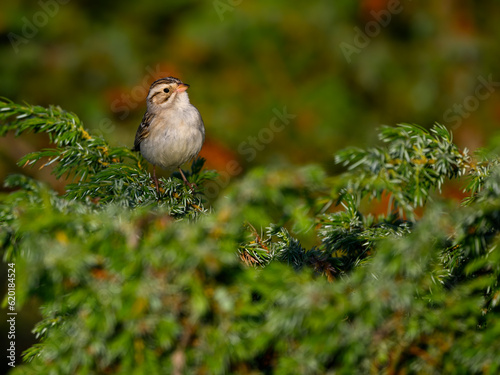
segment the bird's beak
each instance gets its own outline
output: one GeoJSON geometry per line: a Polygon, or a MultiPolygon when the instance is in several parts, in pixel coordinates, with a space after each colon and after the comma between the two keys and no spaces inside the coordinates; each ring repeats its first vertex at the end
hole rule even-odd
{"type": "Polygon", "coordinates": [[[186,91],[189,87],[190,85],[188,84],[182,83],[177,87],[176,91],[178,92],[182,92],[186,91]]]}

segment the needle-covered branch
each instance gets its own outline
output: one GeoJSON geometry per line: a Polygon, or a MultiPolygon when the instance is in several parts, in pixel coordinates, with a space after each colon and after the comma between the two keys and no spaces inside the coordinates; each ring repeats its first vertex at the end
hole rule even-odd
{"type": "MultiPolygon", "coordinates": [[[[66,196],[71,199],[87,200],[100,205],[116,202],[129,207],[153,204],[168,205],[174,217],[194,217],[205,211],[200,194],[187,189],[175,178],[162,179],[162,186],[159,192],[151,188],[151,177],[147,170],[147,164],[140,154],[124,147],[111,147],[102,137],[90,135],[77,116],[56,106],[45,107],[14,103],[6,99],[0,99],[0,136],[5,135],[7,131],[13,131],[16,136],[29,132],[47,134],[56,147],[30,153],[21,158],[17,164],[24,167],[41,164],[40,168],[53,165],[52,173],[58,178],[71,177],[73,182],[67,186],[66,196]]],[[[212,171],[202,171],[204,160],[200,159],[193,163],[192,172],[186,174],[202,191],[204,183],[216,179],[216,173],[212,171]]]]}

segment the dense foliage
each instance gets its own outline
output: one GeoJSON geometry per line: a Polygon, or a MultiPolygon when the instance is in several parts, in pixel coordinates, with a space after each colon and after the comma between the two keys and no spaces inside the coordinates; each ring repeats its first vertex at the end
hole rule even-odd
{"type": "Polygon", "coordinates": [[[430,131],[408,124],[381,129],[381,146],[368,149],[348,149],[337,153],[336,160],[349,168],[341,177],[327,178],[321,168],[255,169],[230,186],[212,203],[203,196],[203,185],[217,177],[214,172],[202,170],[202,161],[196,161],[188,178],[200,188],[193,193],[175,176],[160,181],[164,189],[156,193],[142,158],[128,149],[110,147],[104,139],[89,134],[76,116],[57,107],[45,108],[16,104],[4,99],[0,104],[0,133],[47,132],[55,147],[24,156],[18,164],[52,166],[54,174],[72,179],[64,194],[58,194],[45,184],[21,175],[11,175],[4,183],[11,191],[0,198],[0,238],[4,261],[16,263],[18,307],[32,297],[41,301],[43,318],[34,329],[41,341],[24,353],[25,363],[14,370],[12,374],[104,374],[265,373],[294,374],[441,373],[494,374],[500,372],[500,291],[499,287],[500,173],[497,156],[473,157],[454,146],[450,133],[438,124],[430,131]],[[441,199],[438,192],[450,178],[465,179],[466,198],[461,205],[441,199]],[[381,200],[387,203],[387,214],[372,215],[370,206],[381,200]]]}

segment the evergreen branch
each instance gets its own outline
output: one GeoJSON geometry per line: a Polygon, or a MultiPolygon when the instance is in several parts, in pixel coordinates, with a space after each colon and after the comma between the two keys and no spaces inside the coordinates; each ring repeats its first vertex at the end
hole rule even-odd
{"type": "Polygon", "coordinates": [[[451,134],[444,126],[437,124],[429,131],[415,125],[401,124],[396,127],[383,127],[380,134],[380,139],[388,146],[367,149],[351,148],[338,152],[335,157],[336,162],[348,167],[349,171],[344,177],[344,184],[346,191],[352,194],[358,194],[363,197],[368,195],[371,199],[379,199],[385,191],[389,193],[396,208],[402,216],[404,212],[413,218],[413,208],[425,205],[432,190],[436,189],[440,191],[445,180],[462,176],[471,169],[470,160],[467,149],[460,151],[453,142],[451,134]]]}
{"type": "Polygon", "coordinates": [[[344,198],[342,204],[346,210],[330,214],[323,215],[319,221],[320,224],[319,235],[322,241],[321,249],[325,252],[335,257],[338,267],[342,272],[346,272],[359,265],[366,257],[372,253],[375,245],[378,241],[388,238],[402,237],[410,233],[411,223],[399,219],[397,214],[388,215],[387,217],[381,216],[375,219],[373,215],[364,216],[357,210],[358,204],[356,198],[352,195],[347,194],[344,198]]]}
{"type": "MultiPolygon", "coordinates": [[[[40,106],[24,105],[15,103],[5,98],[0,98],[0,123],[3,125],[0,128],[0,136],[4,136],[7,131],[15,131],[15,135],[17,136],[25,132],[30,132],[39,133],[43,132],[48,134],[51,142],[61,147],[79,144],[84,145],[88,142],[96,141],[97,138],[91,137],[75,114],[65,111],[57,106],[50,106],[46,108],[40,106]]],[[[98,139],[103,142],[102,138],[98,139]]]]}
{"type": "MultiPolygon", "coordinates": [[[[207,211],[203,206],[202,197],[196,192],[192,192],[180,179],[173,177],[167,179],[160,178],[160,189],[158,193],[148,172],[140,168],[140,163],[133,165],[121,163],[115,163],[102,170],[93,174],[85,181],[68,185],[66,195],[69,199],[88,200],[100,206],[115,203],[128,207],[134,207],[154,204],[168,207],[172,215],[177,218],[183,217],[194,218],[199,214],[207,211]]],[[[214,180],[218,175],[212,171],[203,171],[196,174],[185,172],[186,177],[198,186],[202,187],[206,182],[214,180]]],[[[201,157],[194,162],[195,167],[200,171],[204,161],[201,157]]]]}
{"type": "Polygon", "coordinates": [[[56,163],[53,172],[57,178],[72,175],[80,180],[104,168],[116,159],[109,155],[109,144],[101,137],[92,137],[84,128],[82,123],[75,114],[65,111],[57,106],[50,106],[46,108],[39,106],[23,105],[14,103],[3,97],[0,101],[0,136],[5,135],[7,131],[14,131],[16,136],[26,132],[43,133],[48,134],[49,140],[58,147],[30,153],[21,158],[18,163],[21,166],[33,165],[43,159],[49,158],[40,168],[56,163]]]}
{"type": "Polygon", "coordinates": [[[308,250],[304,249],[299,240],[290,235],[287,229],[278,225],[272,224],[266,229],[265,235],[259,235],[255,228],[251,224],[247,223],[248,228],[250,229],[253,240],[240,245],[238,251],[240,258],[245,264],[253,266],[265,266],[274,261],[277,261],[292,266],[294,269],[299,270],[307,266],[322,274],[326,275],[329,280],[332,280],[336,274],[340,272],[339,263],[328,254],[320,249],[315,248],[308,250]]]}
{"type": "MultiPolygon", "coordinates": [[[[479,159],[476,163],[472,163],[469,173],[469,181],[462,191],[469,193],[469,196],[464,199],[462,203],[467,206],[475,202],[488,181],[492,181],[492,179],[488,180],[494,171],[497,170],[500,163],[500,157],[482,152],[476,152],[479,159]]],[[[495,187],[491,186],[491,182],[487,183],[488,190],[495,187]]]]}
{"type": "MultiPolygon", "coordinates": [[[[159,193],[151,185],[151,177],[144,167],[145,163],[141,155],[123,147],[110,147],[102,137],[93,137],[84,128],[78,117],[55,106],[44,107],[17,104],[5,99],[0,99],[0,136],[11,130],[17,135],[27,132],[41,133],[45,131],[56,147],[30,153],[17,161],[20,166],[31,166],[41,162],[40,169],[54,164],[52,172],[57,178],[72,176],[74,183],[68,185],[66,197],[75,200],[91,201],[99,206],[112,203],[133,207],[156,203],[169,207],[173,216],[194,218],[200,213],[206,212],[200,197],[190,190],[176,178],[161,179],[163,187],[159,193]]],[[[202,171],[205,159],[199,158],[192,165],[192,171],[185,175],[202,190],[205,182],[216,179],[217,174],[212,171],[202,171]]]]}

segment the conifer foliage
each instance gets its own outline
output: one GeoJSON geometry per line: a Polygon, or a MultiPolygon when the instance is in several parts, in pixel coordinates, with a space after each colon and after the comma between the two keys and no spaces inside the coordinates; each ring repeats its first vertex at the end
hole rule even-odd
{"type": "Polygon", "coordinates": [[[0,102],[0,134],[47,133],[54,147],[25,155],[18,163],[22,166],[51,166],[56,177],[70,179],[65,192],[60,195],[44,183],[22,175],[10,175],[3,184],[10,191],[0,195],[0,243],[4,261],[16,263],[16,308],[20,310],[29,298],[40,300],[42,320],[33,328],[40,341],[24,353],[24,363],[15,367],[12,374],[255,374],[333,374],[400,373],[433,374],[449,373],[490,374],[500,373],[500,287],[500,169],[498,155],[472,155],[454,145],[450,132],[438,124],[430,130],[407,124],[380,129],[381,146],[364,150],[351,148],[336,153],[337,162],[348,167],[345,174],[331,179],[317,166],[283,169],[258,167],[230,185],[217,199],[210,201],[203,196],[204,185],[217,178],[216,172],[203,170],[203,160],[194,161],[187,178],[199,187],[192,192],[176,176],[161,180],[162,189],[157,193],[142,157],[124,147],[110,147],[106,141],[87,132],[77,116],[56,107],[45,108],[13,103],[5,99],[0,102]],[[440,197],[441,189],[448,179],[460,179],[467,197],[459,204],[440,197]],[[373,214],[371,208],[382,201],[388,202],[385,214],[373,214]]]}

